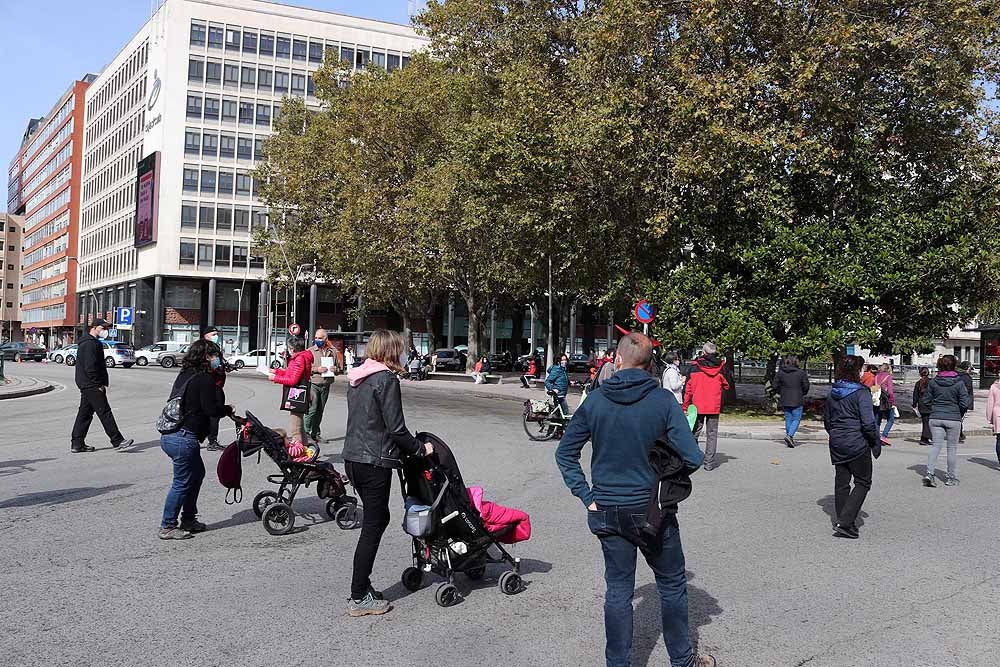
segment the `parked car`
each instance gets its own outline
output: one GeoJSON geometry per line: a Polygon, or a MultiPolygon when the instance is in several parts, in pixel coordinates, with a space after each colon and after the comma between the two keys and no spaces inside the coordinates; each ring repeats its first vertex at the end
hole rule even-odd
{"type": "MultiPolygon", "coordinates": [[[[267,351],[264,349],[257,349],[244,354],[228,357],[226,360],[232,367],[238,370],[248,367],[255,368],[267,365],[267,351]]],[[[271,354],[270,368],[275,369],[280,368],[282,364],[280,358],[274,353],[271,354]]]]}
{"type": "Polygon", "coordinates": [[[137,366],[146,366],[151,363],[159,363],[159,358],[163,352],[179,352],[185,345],[184,343],[172,341],[162,341],[146,346],[135,352],[136,362],[137,366]]]}
{"type": "Polygon", "coordinates": [[[180,363],[187,349],[188,345],[183,343],[178,350],[168,350],[158,353],[157,361],[162,368],[172,368],[180,363]]]}
{"type": "Polygon", "coordinates": [[[77,348],[76,344],[63,346],[54,350],[49,353],[49,360],[59,364],[64,363],[67,355],[75,352],[77,348]]]}
{"type": "Polygon", "coordinates": [[[130,344],[121,342],[101,341],[105,354],[105,364],[109,369],[119,365],[125,368],[129,368],[136,364],[136,359],[134,350],[130,344]]]}
{"type": "Polygon", "coordinates": [[[502,353],[494,353],[487,355],[493,371],[496,372],[510,372],[514,370],[512,356],[507,352],[502,353]]]}
{"type": "Polygon", "coordinates": [[[577,353],[569,356],[567,371],[573,373],[589,373],[591,365],[590,358],[588,354],[577,353]]]}
{"type": "Polygon", "coordinates": [[[46,351],[44,347],[30,343],[20,342],[9,342],[0,345],[0,352],[5,360],[14,361],[32,361],[42,362],[46,357],[46,351]]]}
{"type": "Polygon", "coordinates": [[[457,371],[464,371],[466,367],[466,359],[464,355],[456,349],[452,348],[443,348],[435,351],[431,359],[431,364],[432,368],[435,372],[444,370],[457,371]]]}

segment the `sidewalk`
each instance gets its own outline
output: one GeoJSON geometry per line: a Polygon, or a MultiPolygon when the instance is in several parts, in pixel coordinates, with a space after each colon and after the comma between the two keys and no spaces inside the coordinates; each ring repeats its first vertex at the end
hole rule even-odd
{"type": "Polygon", "coordinates": [[[48,392],[54,389],[53,385],[43,380],[29,377],[17,377],[7,376],[6,381],[0,383],[0,400],[21,398],[48,392]]]}
{"type": "MultiPolygon", "coordinates": [[[[501,384],[476,385],[472,381],[466,382],[427,380],[418,382],[402,380],[403,387],[413,390],[454,394],[459,392],[473,397],[522,402],[530,398],[539,398],[544,395],[543,382],[536,382],[532,389],[524,389],[516,376],[505,377],[501,384]]],[[[784,436],[784,420],[781,411],[770,417],[764,415],[747,417],[736,414],[727,414],[724,407],[720,420],[719,438],[781,441],[784,436]]],[[[913,385],[909,384],[894,387],[900,418],[895,421],[890,439],[919,439],[922,427],[920,419],[910,407],[913,385]]],[[[966,417],[966,436],[992,436],[993,432],[986,422],[985,412],[988,390],[975,391],[975,407],[966,417]]],[[[827,438],[820,413],[805,414],[795,441],[826,443],[827,438]]],[[[765,402],[762,384],[737,385],[737,403],[733,409],[764,408],[765,402]]],[[[830,391],[830,385],[812,385],[806,401],[824,400],[830,391]]],[[[568,399],[571,407],[575,407],[580,399],[580,389],[571,389],[568,399]]]]}

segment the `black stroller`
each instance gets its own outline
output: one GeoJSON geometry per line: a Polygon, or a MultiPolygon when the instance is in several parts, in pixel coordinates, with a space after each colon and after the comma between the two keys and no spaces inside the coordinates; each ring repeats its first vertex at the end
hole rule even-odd
{"type": "Polygon", "coordinates": [[[237,425],[237,439],[243,456],[248,457],[256,453],[265,452],[281,470],[280,474],[267,475],[268,482],[278,485],[278,491],[263,491],[257,494],[253,501],[253,511],[262,522],[266,531],[272,535],[285,535],[293,529],[295,517],[292,504],[300,487],[316,482],[317,494],[321,499],[327,499],[326,512],[344,530],[356,528],[360,525],[360,512],[357,499],[346,492],[347,478],[339,474],[332,464],[318,461],[320,447],[314,446],[315,452],[308,461],[298,462],[291,459],[280,434],[264,426],[252,413],[246,412],[246,418],[232,417],[237,425]]]}
{"type": "Polygon", "coordinates": [[[503,534],[492,534],[486,529],[479,513],[469,499],[463,479],[450,448],[436,436],[428,433],[417,433],[416,438],[421,443],[433,443],[434,453],[429,457],[410,457],[399,474],[405,503],[404,530],[413,537],[412,546],[413,565],[402,572],[402,585],[414,592],[422,587],[425,572],[433,572],[446,579],[437,589],[435,599],[438,605],[446,608],[462,601],[462,595],[454,584],[454,573],[461,572],[474,581],[482,579],[489,563],[505,563],[511,567],[499,578],[499,588],[505,595],[515,595],[525,589],[520,574],[520,559],[514,557],[497,541],[503,534]],[[491,547],[496,547],[496,556],[491,551],[491,547]]]}

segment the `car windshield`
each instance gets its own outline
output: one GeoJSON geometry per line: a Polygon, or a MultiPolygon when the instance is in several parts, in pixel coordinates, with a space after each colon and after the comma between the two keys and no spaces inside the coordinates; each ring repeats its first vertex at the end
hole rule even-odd
{"type": "Polygon", "coordinates": [[[444,358],[451,358],[455,356],[455,352],[450,350],[440,350],[436,352],[436,355],[439,359],[444,358]]]}

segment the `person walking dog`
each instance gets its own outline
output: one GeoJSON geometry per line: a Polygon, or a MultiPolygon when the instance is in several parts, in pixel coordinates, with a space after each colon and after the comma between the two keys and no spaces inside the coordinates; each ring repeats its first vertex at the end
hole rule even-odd
{"type": "Polygon", "coordinates": [[[71,453],[84,453],[96,451],[94,447],[86,445],[85,440],[95,414],[98,416],[113,448],[123,452],[133,447],[134,440],[125,438],[120,431],[107,398],[109,379],[102,340],[106,339],[111,325],[105,319],[97,318],[91,325],[87,334],[81,337],[78,345],[75,370],[75,381],[81,396],[80,403],[71,436],[71,453]]]}
{"type": "Polygon", "coordinates": [[[618,370],[577,409],[554,455],[566,486],[586,506],[588,527],[600,541],[604,557],[606,589],[604,612],[606,639],[605,655],[607,667],[629,666],[633,634],[633,603],[638,549],[653,572],[660,597],[662,632],[672,667],[714,667],[717,661],[711,656],[695,657],[689,634],[687,583],[684,558],[676,515],[676,499],[672,506],[661,505],[660,477],[651,463],[651,452],[664,435],[690,490],[689,475],[700,467],[704,457],[674,396],[646,371],[652,358],[652,343],[646,336],[633,332],[620,339],[615,364],[618,370]],[[582,449],[588,441],[592,443],[591,484],[587,480],[580,463],[582,449]],[[647,532],[652,506],[661,511],[659,529],[647,532]]]}

